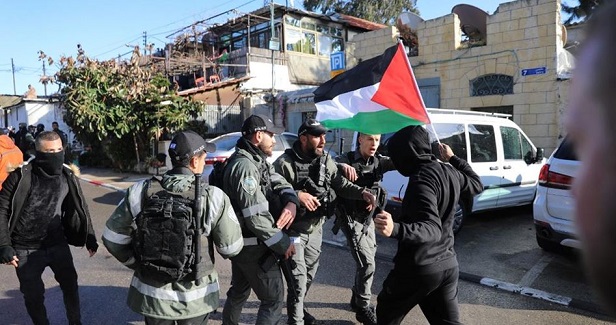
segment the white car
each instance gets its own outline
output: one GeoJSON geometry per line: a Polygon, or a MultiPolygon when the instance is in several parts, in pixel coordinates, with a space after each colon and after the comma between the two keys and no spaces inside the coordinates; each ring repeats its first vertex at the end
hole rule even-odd
{"type": "Polygon", "coordinates": [[[554,152],[540,171],[536,197],[534,201],[533,212],[537,243],[542,249],[550,251],[557,251],[563,246],[575,248],[580,248],[580,243],[576,235],[576,230],[573,218],[575,209],[575,202],[571,192],[570,186],[578,171],[580,163],[575,154],[572,142],[565,138],[554,152]]]}
{"type": "MultiPolygon", "coordinates": [[[[235,147],[238,140],[241,136],[241,132],[232,132],[220,136],[208,141],[216,144],[217,150],[212,153],[207,153],[206,160],[206,166],[203,173],[204,179],[208,179],[215,163],[224,161],[232,155],[235,151],[235,147]]],[[[298,138],[296,134],[288,132],[281,132],[283,133],[273,135],[276,141],[272,156],[267,158],[268,162],[273,163],[279,156],[283,154],[286,149],[292,148],[293,144],[298,138]]],[[[328,151],[333,159],[336,155],[335,151],[328,151]]]]}
{"type": "MultiPolygon", "coordinates": [[[[536,148],[519,126],[509,119],[510,115],[457,110],[437,109],[428,109],[432,124],[427,126],[434,153],[438,158],[437,138],[443,143],[448,144],[456,155],[466,160],[480,177],[484,187],[484,191],[472,199],[461,197],[453,228],[455,234],[461,229],[465,216],[478,211],[532,204],[536,189],[538,172],[545,161],[542,148],[536,148]]],[[[388,194],[388,201],[386,209],[396,216],[403,200],[408,179],[396,171],[385,173],[382,184],[388,194]]],[[[382,134],[380,152],[386,156],[385,148],[389,139],[393,134],[382,134]]],[[[357,133],[354,137],[355,145],[357,133]]]]}
{"type": "MultiPolygon", "coordinates": [[[[212,153],[207,153],[206,160],[206,166],[203,174],[205,179],[207,179],[212,170],[215,163],[219,161],[224,161],[232,155],[235,151],[235,147],[237,142],[241,136],[241,132],[232,132],[220,136],[208,141],[209,142],[216,144],[216,151],[212,153]]],[[[273,152],[273,155],[266,160],[272,163],[288,148],[292,148],[293,144],[298,138],[296,134],[288,132],[279,133],[274,135],[276,141],[273,152]]]]}

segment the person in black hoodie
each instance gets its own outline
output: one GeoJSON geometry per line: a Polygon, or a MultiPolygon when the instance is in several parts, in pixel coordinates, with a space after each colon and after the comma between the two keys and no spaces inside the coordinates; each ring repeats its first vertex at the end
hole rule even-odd
{"type": "Polygon", "coordinates": [[[458,266],[454,245],[453,222],[457,204],[461,194],[473,196],[481,192],[483,187],[479,177],[472,169],[467,162],[456,156],[448,145],[442,143],[439,147],[442,160],[450,164],[439,162],[432,153],[428,133],[423,126],[408,126],[395,133],[388,142],[388,153],[397,170],[409,179],[402,205],[400,218],[398,222],[393,221],[390,214],[384,211],[375,216],[375,227],[378,234],[398,239],[398,249],[394,259],[394,267],[384,282],[383,287],[377,299],[377,314],[378,324],[400,324],[408,312],[418,304],[430,324],[459,324],[459,313],[457,300],[458,266]]]}
{"type": "Polygon", "coordinates": [[[85,245],[90,256],[96,253],[98,246],[85,198],[74,170],[63,164],[64,153],[59,135],[51,131],[43,131],[36,140],[36,151],[34,160],[21,166],[11,173],[2,185],[0,193],[0,263],[13,266],[16,270],[27,311],[35,325],[49,325],[44,301],[45,289],[42,274],[47,267],[51,268],[62,292],[69,325],[81,325],[80,302],[78,288],[78,279],[69,245],[81,247],[85,245]]]}

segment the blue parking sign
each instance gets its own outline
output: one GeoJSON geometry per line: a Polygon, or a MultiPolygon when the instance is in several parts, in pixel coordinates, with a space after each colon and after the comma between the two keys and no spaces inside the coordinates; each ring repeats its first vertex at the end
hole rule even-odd
{"type": "Polygon", "coordinates": [[[340,51],[336,52],[334,52],[330,54],[330,63],[331,71],[342,70],[346,69],[345,68],[345,53],[340,51]]]}

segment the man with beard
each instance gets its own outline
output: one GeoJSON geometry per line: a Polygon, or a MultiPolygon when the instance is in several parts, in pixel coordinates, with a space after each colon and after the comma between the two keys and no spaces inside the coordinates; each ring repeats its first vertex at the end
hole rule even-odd
{"type": "Polygon", "coordinates": [[[95,254],[98,247],[87,205],[77,178],[71,169],[63,165],[64,153],[61,140],[57,133],[45,130],[37,137],[35,145],[35,158],[31,163],[23,165],[11,173],[2,185],[0,193],[0,263],[14,266],[20,283],[20,290],[24,296],[26,308],[34,324],[39,325],[49,324],[44,303],[44,284],[41,277],[47,266],[51,268],[63,294],[68,324],[81,324],[80,305],[77,277],[69,245],[86,247],[91,257],[95,254]]]}
{"type": "MultiPolygon", "coordinates": [[[[294,301],[289,298],[294,295],[287,294],[288,324],[314,324],[316,319],[304,309],[304,299],[316,274],[318,267],[322,241],[322,228],[325,218],[333,215],[334,203],[337,194],[349,199],[369,201],[368,210],[373,209],[375,202],[375,197],[370,191],[352,183],[339,173],[336,164],[329,155],[324,155],[325,137],[327,130],[317,121],[313,119],[307,119],[298,129],[298,138],[291,149],[287,149],[274,163],[275,170],[288,180],[296,191],[301,205],[300,212],[288,231],[294,242],[296,254],[292,257],[297,266],[292,273],[298,288],[297,296],[299,301],[294,301]]],[[[290,291],[295,286],[288,285],[290,291]]]]}
{"type": "Polygon", "coordinates": [[[228,160],[227,164],[224,168],[223,189],[229,197],[239,219],[244,239],[244,247],[240,254],[232,259],[232,278],[223,312],[223,324],[238,324],[243,306],[250,294],[251,287],[261,302],[255,324],[276,324],[281,320],[284,294],[284,284],[281,272],[277,264],[273,262],[267,266],[262,262],[273,253],[285,259],[290,258],[296,251],[289,238],[282,230],[289,227],[294,219],[299,202],[295,192],[289,183],[275,171],[265,159],[271,156],[275,142],[273,131],[275,127],[268,117],[261,115],[252,115],[245,120],[241,128],[242,136],[237,143],[235,152],[228,160]]]}
{"type": "Polygon", "coordinates": [[[461,194],[475,195],[480,193],[483,187],[479,177],[466,161],[454,155],[450,147],[442,143],[439,148],[442,160],[450,164],[439,162],[432,153],[428,133],[423,126],[408,126],[395,133],[388,141],[388,153],[396,169],[403,175],[409,178],[401,208],[400,222],[393,222],[390,214],[385,211],[380,212],[374,219],[376,231],[383,236],[398,239],[398,249],[394,259],[394,267],[384,282],[382,290],[377,299],[377,318],[379,324],[400,324],[408,312],[418,304],[430,324],[459,324],[459,313],[457,300],[458,264],[454,247],[453,222],[457,204],[461,194]]]}
{"type": "MultiPolygon", "coordinates": [[[[350,304],[351,308],[356,314],[356,320],[365,325],[376,325],[377,320],[373,306],[370,306],[371,288],[376,267],[375,259],[377,246],[374,226],[365,202],[340,198],[338,203],[341,209],[337,212],[337,218],[336,222],[340,227],[347,238],[350,247],[354,247],[357,253],[352,255],[356,263],[355,277],[350,304]]],[[[386,199],[386,195],[380,184],[384,173],[395,168],[390,158],[377,153],[381,138],[380,134],[371,134],[359,133],[357,138],[358,144],[357,149],[346,154],[338,156],[336,160],[339,164],[339,168],[349,180],[360,186],[380,190],[381,195],[377,199],[382,202],[386,199]]]]}
{"type": "Polygon", "coordinates": [[[616,222],[614,193],[616,193],[616,155],[611,154],[616,148],[616,137],[612,128],[616,120],[616,93],[613,88],[616,81],[616,61],[612,58],[616,50],[616,3],[604,1],[603,6],[599,7],[587,23],[586,38],[576,64],[576,68],[569,93],[570,97],[565,123],[569,136],[575,144],[577,153],[582,162],[573,185],[572,190],[576,199],[575,218],[579,231],[585,266],[592,284],[602,301],[606,311],[616,316],[616,286],[613,280],[616,269],[616,255],[613,250],[616,244],[616,222]]]}

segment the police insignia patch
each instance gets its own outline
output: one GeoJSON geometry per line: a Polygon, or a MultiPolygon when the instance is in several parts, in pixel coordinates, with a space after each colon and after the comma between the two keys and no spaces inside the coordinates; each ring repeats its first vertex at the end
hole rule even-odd
{"type": "Polygon", "coordinates": [[[258,186],[257,182],[255,178],[251,176],[247,176],[249,177],[244,178],[241,184],[242,184],[242,188],[250,195],[254,195],[256,191],[258,186]]]}

